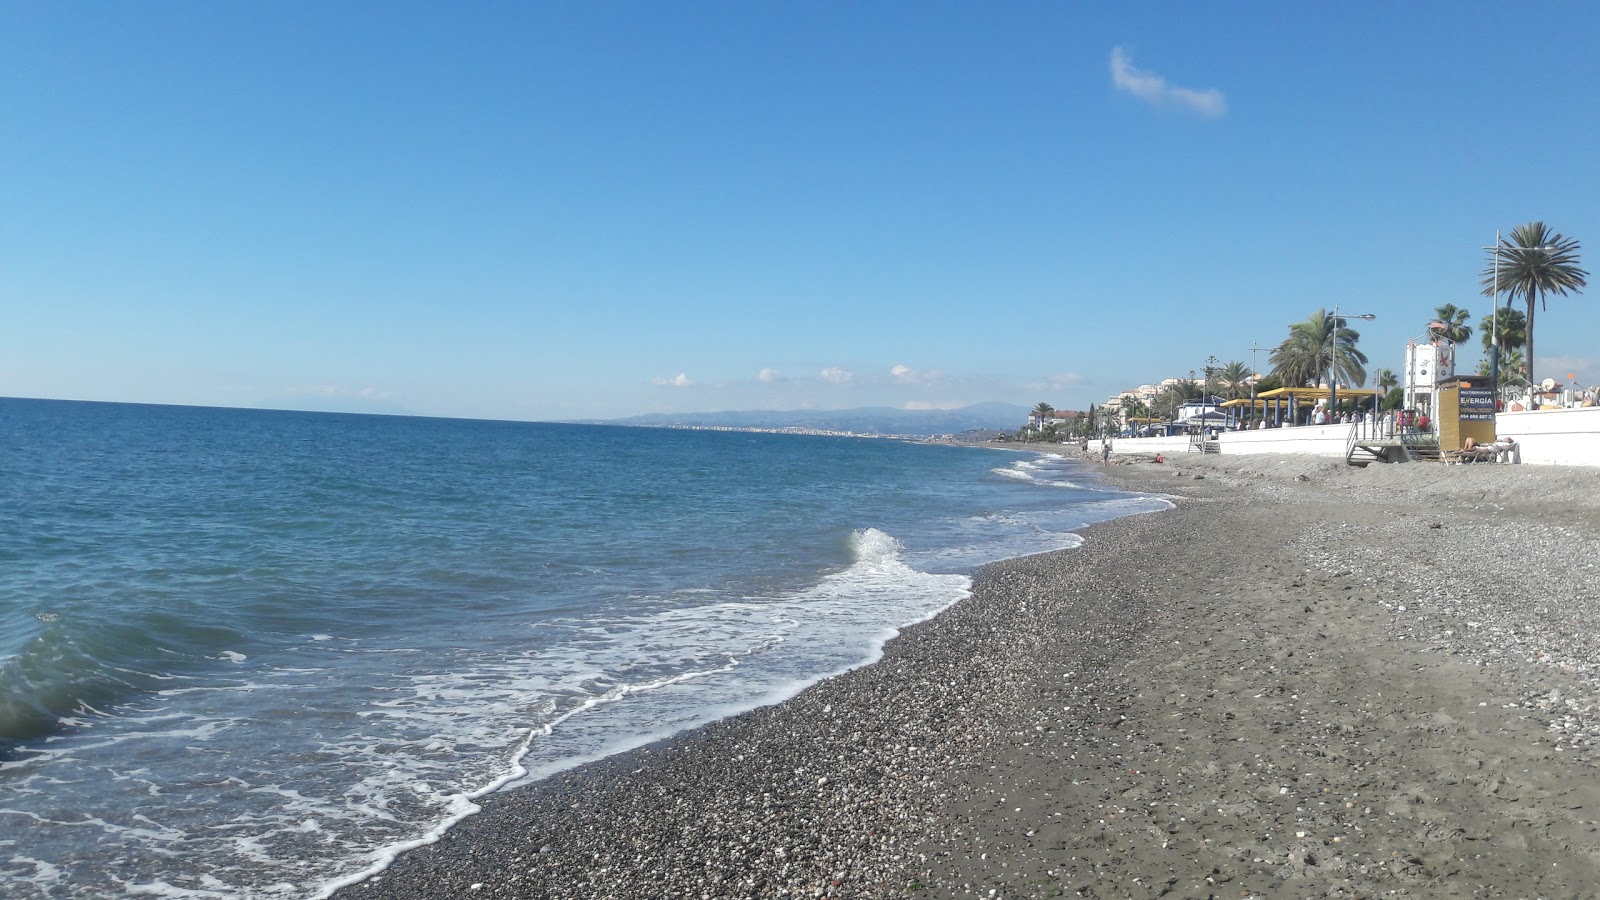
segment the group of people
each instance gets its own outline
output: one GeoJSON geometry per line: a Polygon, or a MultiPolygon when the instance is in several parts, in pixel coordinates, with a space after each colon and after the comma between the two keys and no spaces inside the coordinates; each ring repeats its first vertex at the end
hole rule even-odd
{"type": "Polygon", "coordinates": [[[1340,424],[1350,424],[1360,421],[1361,414],[1351,411],[1333,412],[1326,409],[1320,404],[1313,409],[1311,425],[1340,424]]]}

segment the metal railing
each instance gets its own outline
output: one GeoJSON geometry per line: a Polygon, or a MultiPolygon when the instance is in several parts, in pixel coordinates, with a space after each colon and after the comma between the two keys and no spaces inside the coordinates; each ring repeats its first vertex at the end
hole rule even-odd
{"type": "Polygon", "coordinates": [[[1414,421],[1406,421],[1397,412],[1392,412],[1376,418],[1363,416],[1350,423],[1345,448],[1345,457],[1347,461],[1353,460],[1358,446],[1382,444],[1386,446],[1398,445],[1408,461],[1414,461],[1422,454],[1437,450],[1438,438],[1431,426],[1426,429],[1419,428],[1414,421]]]}

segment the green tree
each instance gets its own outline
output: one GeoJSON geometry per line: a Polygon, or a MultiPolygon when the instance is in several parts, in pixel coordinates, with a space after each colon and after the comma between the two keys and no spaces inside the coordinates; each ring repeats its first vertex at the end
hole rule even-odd
{"type": "Polygon", "coordinates": [[[1040,402],[1030,413],[1030,424],[1035,432],[1042,431],[1047,421],[1049,421],[1054,410],[1053,406],[1045,402],[1040,402]]]}
{"type": "Polygon", "coordinates": [[[1497,332],[1502,361],[1513,350],[1519,350],[1526,344],[1526,319],[1523,312],[1508,306],[1483,318],[1480,323],[1480,336],[1485,355],[1486,365],[1491,352],[1491,340],[1497,332]]]}
{"type": "MultiPolygon", "coordinates": [[[[1521,348],[1513,347],[1502,351],[1499,370],[1499,386],[1506,386],[1520,383],[1525,380],[1525,366],[1521,348]]],[[[1481,375],[1491,375],[1491,359],[1485,358],[1478,364],[1477,373],[1481,375]]]]}
{"type": "Polygon", "coordinates": [[[1113,435],[1119,430],[1121,421],[1118,411],[1112,407],[1101,406],[1099,413],[1101,419],[1099,430],[1102,435],[1113,435]]]}
{"type": "Polygon", "coordinates": [[[1391,370],[1387,368],[1381,368],[1374,373],[1374,382],[1376,387],[1386,392],[1391,390],[1398,386],[1399,382],[1398,376],[1391,370]]]}
{"type": "Polygon", "coordinates": [[[1470,338],[1473,330],[1471,326],[1466,324],[1470,315],[1468,310],[1447,303],[1435,308],[1436,320],[1442,327],[1428,329],[1454,344],[1462,344],[1470,338]]]}
{"type": "Polygon", "coordinates": [[[1162,389],[1151,405],[1152,411],[1156,417],[1169,420],[1175,416],[1178,409],[1185,401],[1200,398],[1203,393],[1203,385],[1192,378],[1180,379],[1162,389]]]}
{"type": "Polygon", "coordinates": [[[1341,321],[1337,323],[1327,309],[1320,309],[1305,320],[1291,325],[1289,335],[1269,357],[1274,372],[1286,386],[1317,385],[1331,368],[1341,384],[1361,386],[1365,384],[1367,357],[1356,348],[1360,335],[1341,321]]]}
{"type": "Polygon", "coordinates": [[[1582,292],[1588,273],[1579,266],[1579,241],[1551,231],[1543,222],[1536,221],[1515,227],[1508,239],[1502,239],[1495,251],[1495,258],[1482,274],[1485,295],[1496,299],[1501,292],[1508,293],[1508,302],[1519,296],[1523,299],[1526,313],[1525,360],[1529,382],[1534,380],[1534,350],[1535,304],[1542,310],[1546,308],[1545,298],[1552,293],[1565,295],[1570,292],[1582,292]]]}
{"type": "Polygon", "coordinates": [[[1228,399],[1238,399],[1249,396],[1250,388],[1249,380],[1254,373],[1241,361],[1230,361],[1218,371],[1217,378],[1222,392],[1227,395],[1228,399]]]}
{"type": "Polygon", "coordinates": [[[1203,370],[1203,384],[1201,397],[1209,397],[1216,391],[1216,379],[1221,369],[1218,358],[1214,355],[1207,357],[1203,370]]]}

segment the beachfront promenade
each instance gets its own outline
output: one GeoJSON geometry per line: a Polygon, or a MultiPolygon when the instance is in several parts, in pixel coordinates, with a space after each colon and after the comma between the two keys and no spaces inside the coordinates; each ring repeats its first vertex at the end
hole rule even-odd
{"type": "MultiPolygon", "coordinates": [[[[1600,466],[1600,407],[1499,413],[1496,419],[1496,433],[1514,438],[1519,446],[1518,461],[1528,465],[1600,466]]],[[[1221,432],[1216,439],[1221,455],[1291,454],[1344,459],[1353,425],[1339,424],[1221,432]]],[[[1190,438],[1185,435],[1166,437],[1112,439],[1112,454],[1171,456],[1190,452],[1190,438]]],[[[1091,442],[1093,451],[1098,453],[1099,442],[1091,442]]]]}
{"type": "Polygon", "coordinates": [[[971,897],[1587,897],[1600,882],[1600,783],[1594,766],[1600,735],[1600,604],[1592,571],[1600,554],[1600,470],[1557,466],[1352,466],[1313,456],[1170,455],[1166,466],[1135,462],[1093,469],[1116,484],[1173,496],[1177,508],[1088,527],[1083,547],[985,566],[968,598],[888,643],[881,661],[818,684],[791,699],[486,800],[485,810],[377,879],[341,892],[350,898],[971,897]]]}

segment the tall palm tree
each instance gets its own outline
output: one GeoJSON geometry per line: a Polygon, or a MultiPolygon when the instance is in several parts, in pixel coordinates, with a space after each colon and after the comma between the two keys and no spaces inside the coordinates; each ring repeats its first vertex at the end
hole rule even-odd
{"type": "Polygon", "coordinates": [[[1480,335],[1486,361],[1491,353],[1491,341],[1497,332],[1501,358],[1503,359],[1513,350],[1519,350],[1526,344],[1526,319],[1523,311],[1507,307],[1483,318],[1480,322],[1480,335]]]}
{"type": "Polygon", "coordinates": [[[1485,295],[1493,297],[1497,304],[1499,292],[1508,293],[1508,302],[1520,295],[1525,302],[1526,322],[1525,360],[1529,382],[1533,381],[1535,308],[1536,299],[1540,309],[1545,309],[1545,297],[1551,293],[1566,295],[1569,291],[1580,292],[1586,284],[1587,272],[1578,266],[1579,241],[1551,231],[1543,222],[1537,221],[1514,227],[1509,239],[1502,239],[1495,251],[1495,258],[1482,274],[1485,295]]]}
{"type": "Polygon", "coordinates": [[[1218,371],[1217,378],[1220,383],[1222,390],[1231,399],[1238,399],[1249,395],[1249,382],[1254,373],[1241,361],[1230,361],[1218,371]]]}
{"type": "Polygon", "coordinates": [[[1323,375],[1331,369],[1340,383],[1361,386],[1365,384],[1367,357],[1355,347],[1360,335],[1341,321],[1336,323],[1326,309],[1320,309],[1304,321],[1292,324],[1289,335],[1269,357],[1273,370],[1286,386],[1302,386],[1319,383],[1323,375]]]}
{"type": "Polygon", "coordinates": [[[1053,406],[1045,402],[1041,402],[1030,412],[1030,420],[1035,431],[1041,430],[1044,426],[1045,421],[1049,419],[1054,410],[1053,406]]]}
{"type": "Polygon", "coordinates": [[[1453,304],[1447,303],[1436,308],[1437,321],[1441,327],[1429,329],[1454,344],[1461,344],[1468,340],[1473,330],[1471,326],[1467,324],[1470,314],[1468,310],[1457,307],[1453,304]]]}

